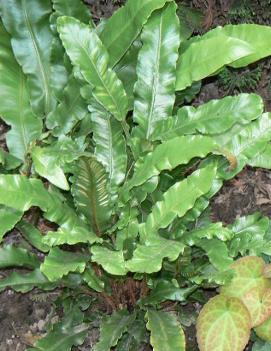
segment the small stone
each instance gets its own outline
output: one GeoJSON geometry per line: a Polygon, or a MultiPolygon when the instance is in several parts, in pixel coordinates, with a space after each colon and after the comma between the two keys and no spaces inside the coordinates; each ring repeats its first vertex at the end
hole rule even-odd
{"type": "Polygon", "coordinates": [[[45,320],[39,320],[38,324],[37,322],[38,330],[40,331],[44,330],[45,324],[46,324],[45,320]]]}

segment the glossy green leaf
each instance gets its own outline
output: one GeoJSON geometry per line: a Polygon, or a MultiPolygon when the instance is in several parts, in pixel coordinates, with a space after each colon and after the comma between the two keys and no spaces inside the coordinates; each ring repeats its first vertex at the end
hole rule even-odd
{"type": "Polygon", "coordinates": [[[1,241],[4,235],[13,228],[16,224],[21,218],[23,214],[22,212],[6,206],[0,205],[0,241],[1,241]]]}
{"type": "Polygon", "coordinates": [[[245,295],[253,289],[256,288],[261,290],[265,290],[271,286],[271,282],[269,279],[265,278],[263,274],[265,263],[262,258],[254,256],[248,256],[239,259],[231,265],[231,269],[233,269],[235,275],[231,282],[225,285],[221,289],[221,294],[230,297],[235,297],[241,299],[243,299],[245,295]]]}
{"type": "Polygon", "coordinates": [[[91,258],[92,262],[95,262],[101,265],[104,269],[104,270],[113,275],[125,275],[127,271],[125,265],[123,253],[122,251],[112,251],[105,247],[95,245],[91,247],[91,252],[92,256],[91,258]]]}
{"type": "Polygon", "coordinates": [[[187,164],[192,158],[197,157],[203,158],[213,151],[218,150],[218,146],[211,138],[202,136],[181,136],[165,142],[157,146],[154,151],[141,158],[136,162],[134,175],[129,183],[129,188],[140,185],[147,181],[150,178],[156,175],[159,175],[162,170],[172,170],[177,166],[183,164],[187,164]]]}
{"type": "Polygon", "coordinates": [[[35,268],[39,267],[39,261],[35,255],[22,248],[13,246],[14,245],[8,245],[0,247],[0,268],[15,267],[20,267],[35,268]]]}
{"type": "Polygon", "coordinates": [[[69,185],[65,175],[63,169],[65,165],[72,162],[77,159],[84,154],[84,147],[75,141],[68,137],[62,137],[56,142],[47,147],[43,147],[35,146],[32,150],[32,154],[31,154],[36,172],[41,176],[49,180],[51,183],[64,190],[69,190],[69,185]]]}
{"type": "Polygon", "coordinates": [[[47,127],[52,130],[53,135],[56,136],[65,135],[69,133],[75,125],[77,123],[88,116],[87,104],[81,96],[80,93],[80,86],[76,80],[73,75],[69,77],[68,83],[63,92],[63,95],[60,102],[52,112],[47,116],[46,123],[47,127]]]}
{"type": "Polygon", "coordinates": [[[1,36],[0,48],[0,116],[11,128],[6,137],[7,145],[11,154],[21,160],[23,161],[28,150],[30,143],[39,137],[42,131],[42,123],[40,119],[33,114],[29,102],[29,95],[26,83],[26,78],[17,62],[14,58],[10,43],[10,37],[4,29],[0,23],[0,38],[1,36]]]}
{"type": "Polygon", "coordinates": [[[16,272],[11,273],[7,278],[0,279],[0,291],[1,291],[7,288],[10,288],[17,292],[25,293],[30,291],[35,288],[46,290],[52,290],[56,288],[57,283],[52,283],[41,273],[39,269],[37,269],[31,272],[23,274],[16,272]]]}
{"type": "MultiPolygon", "coordinates": [[[[0,149],[0,163],[7,171],[16,169],[17,168],[20,166],[21,162],[19,159],[13,156],[12,155],[1,148],[0,149]]],[[[6,142],[8,142],[8,138],[6,135],[6,142]]]]}
{"type": "Polygon", "coordinates": [[[265,239],[265,236],[269,228],[270,222],[268,218],[263,216],[259,213],[255,213],[255,214],[247,216],[242,217],[236,220],[229,228],[234,234],[232,239],[229,244],[229,252],[232,257],[236,257],[240,252],[242,256],[247,255],[245,254],[258,256],[264,253],[270,254],[266,251],[269,250],[270,252],[270,243],[268,238],[265,239]]]}
{"type": "Polygon", "coordinates": [[[52,0],[53,7],[55,11],[56,11],[58,16],[71,16],[76,18],[82,22],[92,25],[91,16],[90,12],[88,8],[83,2],[83,1],[79,0],[73,1],[75,0],[52,0]]]}
{"type": "Polygon", "coordinates": [[[165,312],[152,310],[148,310],[146,315],[147,323],[147,327],[150,332],[150,342],[153,348],[153,351],[185,351],[185,336],[180,324],[177,319],[175,315],[165,312]]]}
{"type": "Polygon", "coordinates": [[[236,166],[231,169],[226,165],[224,159],[222,162],[220,167],[221,176],[226,179],[230,179],[231,178],[242,170],[245,165],[252,159],[261,153],[266,147],[267,143],[271,138],[271,114],[265,113],[259,118],[255,121],[247,125],[234,127],[226,133],[217,135],[214,138],[219,145],[226,150],[231,153],[235,157],[237,162],[236,166]]]}
{"type": "Polygon", "coordinates": [[[152,132],[154,131],[156,122],[171,116],[175,99],[176,66],[180,41],[179,26],[179,20],[176,14],[176,3],[169,3],[161,10],[153,14],[143,29],[141,37],[143,44],[138,56],[137,73],[138,78],[134,90],[135,96],[134,113],[133,117],[138,126],[134,130],[134,135],[143,139],[149,139],[152,132]]]}
{"type": "Polygon", "coordinates": [[[203,239],[196,245],[202,248],[206,253],[212,265],[218,270],[227,270],[232,263],[233,263],[233,259],[229,256],[228,248],[226,244],[218,239],[203,239]]]}
{"type": "Polygon", "coordinates": [[[88,158],[84,157],[79,159],[76,165],[76,169],[74,171],[74,176],[72,188],[72,193],[78,210],[84,215],[91,225],[94,232],[99,235],[108,227],[112,211],[110,207],[110,196],[108,193],[108,179],[103,166],[93,157],[88,158]]]}
{"type": "Polygon", "coordinates": [[[99,342],[94,346],[93,351],[110,351],[112,347],[116,346],[118,341],[121,337],[127,330],[129,328],[129,324],[134,321],[135,315],[130,313],[126,310],[120,310],[115,312],[104,321],[101,326],[100,337],[99,342]]]}
{"type": "Polygon", "coordinates": [[[137,80],[137,76],[136,69],[138,57],[139,50],[141,47],[141,42],[138,40],[133,43],[131,47],[114,68],[114,70],[119,78],[122,82],[128,98],[128,109],[132,111],[134,104],[134,86],[137,80]]]}
{"type": "Polygon", "coordinates": [[[100,292],[104,291],[104,283],[96,274],[94,270],[91,266],[88,266],[83,274],[83,279],[91,289],[93,289],[98,292],[100,292]]]}
{"type": "Polygon", "coordinates": [[[262,168],[271,169],[271,144],[267,144],[266,148],[256,156],[251,159],[248,161],[248,165],[253,167],[262,168]]]}
{"type": "Polygon", "coordinates": [[[84,323],[77,325],[70,323],[60,322],[55,324],[54,323],[52,330],[43,338],[37,341],[34,348],[27,349],[27,351],[70,351],[73,346],[79,346],[83,343],[87,336],[87,332],[89,328],[89,325],[84,323]]]}
{"type": "Polygon", "coordinates": [[[235,298],[230,298],[219,295],[209,300],[208,302],[201,311],[197,321],[197,338],[200,351],[211,351],[209,350],[225,351],[229,350],[234,351],[243,351],[249,340],[250,334],[251,322],[249,313],[247,309],[239,299],[235,298]]]}
{"type": "Polygon", "coordinates": [[[207,38],[203,36],[197,40],[194,38],[190,39],[186,45],[186,49],[182,52],[181,52],[177,66],[177,73],[176,90],[182,90],[191,85],[194,81],[198,81],[209,76],[217,71],[222,67],[242,58],[254,53],[254,48],[247,42],[234,38],[219,33],[219,34],[213,37],[207,38]]]}
{"type": "Polygon", "coordinates": [[[49,251],[50,247],[45,244],[44,244],[42,240],[44,237],[40,231],[30,223],[24,220],[21,220],[16,226],[17,229],[21,232],[23,236],[29,243],[40,251],[45,253],[49,251]]]}
{"type": "Polygon", "coordinates": [[[106,112],[94,111],[91,114],[93,137],[95,144],[95,149],[94,153],[98,161],[101,162],[107,171],[110,184],[110,189],[114,194],[116,186],[122,183],[125,177],[127,165],[127,161],[126,144],[125,139],[122,133],[122,125],[106,112]]]}
{"type": "Polygon", "coordinates": [[[188,106],[183,107],[178,110],[177,116],[158,122],[152,136],[152,140],[168,140],[181,135],[190,134],[217,134],[222,133],[231,128],[236,123],[245,124],[259,117],[263,112],[263,102],[260,96],[253,94],[241,94],[236,96],[230,96],[217,100],[212,100],[198,107],[188,106]]]}
{"type": "Polygon", "coordinates": [[[159,282],[146,298],[141,299],[142,304],[146,304],[155,305],[167,300],[185,302],[188,296],[198,288],[195,286],[190,287],[186,288],[181,288],[176,286],[172,283],[168,281],[163,281],[159,282]]]}
{"type": "Polygon", "coordinates": [[[133,254],[133,258],[125,263],[128,270],[132,272],[143,273],[151,273],[160,271],[162,267],[162,263],[164,258],[168,258],[169,261],[173,261],[177,259],[180,254],[184,249],[184,245],[181,243],[176,241],[164,239],[164,238],[157,236],[158,237],[153,237],[149,240],[147,239],[143,245],[139,244],[133,254]]]}
{"type": "Polygon", "coordinates": [[[72,252],[63,251],[56,247],[51,249],[48,255],[45,259],[40,268],[42,273],[52,282],[60,279],[64,276],[71,272],[77,272],[82,273],[85,269],[86,263],[88,259],[88,256],[83,254],[72,252]]]}
{"type": "Polygon", "coordinates": [[[106,23],[100,35],[101,39],[110,55],[110,66],[114,66],[122,57],[126,52],[140,33],[144,25],[152,13],[154,11],[163,7],[169,0],[128,0],[126,4],[120,9],[114,13],[106,23]]]}
{"type": "Polygon", "coordinates": [[[152,211],[148,217],[143,227],[141,232],[145,237],[153,234],[160,228],[165,228],[177,217],[182,217],[188,210],[192,208],[196,200],[201,196],[205,194],[210,190],[216,171],[213,167],[206,167],[198,170],[184,180],[175,184],[166,191],[163,195],[163,200],[158,202],[153,206],[152,211]]]}
{"type": "Polygon", "coordinates": [[[58,29],[62,41],[68,55],[74,65],[79,67],[81,73],[84,78],[93,88],[92,93],[94,97],[104,108],[115,116],[120,121],[126,117],[128,105],[128,100],[121,81],[117,77],[116,73],[109,68],[108,69],[109,58],[107,52],[95,31],[72,17],[64,16],[58,19],[58,29]]]}
{"type": "Polygon", "coordinates": [[[207,38],[214,37],[221,34],[228,36],[228,37],[238,39],[243,41],[250,45],[253,49],[253,53],[249,55],[239,59],[231,63],[231,66],[237,68],[246,66],[263,58],[267,56],[271,55],[271,51],[269,43],[269,39],[271,34],[271,30],[270,26],[259,25],[255,24],[241,24],[237,25],[227,25],[223,27],[218,27],[213,30],[206,33],[205,37],[207,38]]]}
{"type": "Polygon", "coordinates": [[[55,102],[50,83],[50,52],[53,36],[49,24],[49,18],[51,11],[51,0],[20,0],[22,1],[13,0],[7,1],[1,0],[2,19],[7,30],[12,35],[12,47],[16,58],[28,78],[27,82],[30,89],[31,100],[31,104],[35,112],[40,116],[47,115],[54,106],[55,102]]]}
{"type": "Polygon", "coordinates": [[[262,339],[266,341],[271,342],[271,318],[270,318],[265,321],[265,322],[258,326],[254,329],[257,335],[262,339]]]}

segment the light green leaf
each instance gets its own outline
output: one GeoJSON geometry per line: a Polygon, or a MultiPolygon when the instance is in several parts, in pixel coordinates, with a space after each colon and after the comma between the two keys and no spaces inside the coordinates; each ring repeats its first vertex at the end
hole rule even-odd
{"type": "Polygon", "coordinates": [[[138,244],[136,249],[131,260],[125,262],[127,269],[132,272],[143,273],[151,273],[160,271],[162,267],[162,263],[164,258],[168,258],[169,261],[175,261],[184,249],[184,245],[181,243],[176,241],[164,239],[164,238],[157,236],[145,241],[144,245],[138,244]]]}
{"type": "Polygon", "coordinates": [[[7,145],[12,156],[14,156],[23,161],[30,145],[30,143],[39,137],[42,131],[42,123],[40,119],[33,114],[29,102],[29,96],[26,84],[26,78],[17,62],[14,58],[10,43],[10,37],[4,29],[0,22],[0,38],[1,36],[0,48],[0,116],[12,129],[7,133],[6,138],[7,145]]]}
{"type": "Polygon", "coordinates": [[[61,137],[56,143],[52,143],[49,147],[41,147],[37,146],[33,147],[32,152],[32,157],[36,172],[41,176],[49,180],[51,183],[64,190],[69,190],[69,185],[65,175],[63,169],[65,165],[72,162],[77,159],[84,154],[84,146],[78,145],[80,144],[68,137],[61,137]]]}
{"type": "Polygon", "coordinates": [[[134,130],[134,136],[144,139],[149,139],[152,132],[154,131],[156,122],[171,116],[175,99],[176,66],[180,41],[180,35],[179,20],[176,14],[176,3],[169,3],[161,10],[153,14],[143,29],[141,37],[143,44],[138,56],[137,73],[138,79],[135,85],[134,91],[135,95],[134,116],[134,121],[139,125],[134,130]]]}
{"type": "Polygon", "coordinates": [[[271,32],[270,26],[259,25],[255,24],[241,24],[237,25],[227,25],[223,27],[218,27],[211,31],[208,32],[203,36],[207,38],[214,37],[221,34],[225,35],[231,38],[238,39],[243,41],[250,45],[253,49],[253,53],[249,55],[232,62],[230,66],[237,68],[246,66],[263,58],[271,55],[271,49],[269,44],[271,32]]]}
{"type": "Polygon", "coordinates": [[[224,160],[223,160],[219,169],[220,176],[228,180],[241,171],[245,165],[249,162],[249,160],[254,158],[262,152],[266,147],[268,141],[271,140],[271,114],[265,113],[255,121],[247,125],[234,127],[226,133],[215,136],[213,137],[220,146],[232,154],[236,158],[237,164],[233,169],[229,169],[224,160]]]}
{"type": "Polygon", "coordinates": [[[114,66],[122,57],[126,52],[140,33],[144,25],[152,13],[154,11],[164,6],[166,2],[170,1],[172,0],[128,0],[126,4],[122,8],[115,12],[107,22],[101,33],[101,39],[109,53],[110,59],[110,66],[114,66]]]}
{"type": "Polygon", "coordinates": [[[89,222],[94,232],[99,235],[108,227],[112,211],[110,204],[110,196],[108,192],[108,179],[103,166],[93,157],[86,158],[82,156],[76,164],[74,171],[74,176],[72,188],[72,192],[77,208],[86,218],[89,222]]]}
{"type": "Polygon", "coordinates": [[[17,292],[25,293],[31,291],[34,287],[39,288],[45,290],[52,290],[56,288],[57,284],[49,282],[49,280],[41,273],[39,269],[37,269],[29,273],[23,274],[16,272],[11,273],[9,276],[3,279],[0,279],[0,291],[1,291],[7,288],[10,288],[17,292]]]}
{"type": "Polygon", "coordinates": [[[251,159],[248,161],[248,165],[253,167],[262,168],[271,169],[271,144],[267,144],[266,148],[256,156],[251,159]]]}
{"type": "Polygon", "coordinates": [[[253,94],[241,94],[236,96],[230,96],[217,100],[212,100],[198,107],[188,106],[183,107],[178,110],[177,116],[158,122],[152,136],[152,140],[168,140],[180,135],[191,134],[217,134],[222,133],[231,128],[236,123],[245,124],[262,115],[263,111],[263,101],[260,96],[253,94]]]}
{"type": "Polygon", "coordinates": [[[125,119],[128,109],[128,100],[122,83],[117,77],[116,73],[109,68],[108,69],[109,58],[107,52],[95,31],[72,17],[64,16],[58,19],[58,30],[62,41],[68,55],[74,65],[79,67],[81,73],[84,78],[93,88],[92,92],[94,97],[104,108],[115,116],[117,120],[121,120],[125,119]]]}
{"type": "Polygon", "coordinates": [[[63,95],[60,102],[52,112],[47,116],[46,123],[47,127],[52,130],[53,135],[56,136],[65,135],[69,133],[77,122],[87,117],[88,113],[87,104],[81,96],[80,93],[80,86],[72,74],[68,81],[68,83],[63,92],[62,91],[63,95]]]}
{"type": "Polygon", "coordinates": [[[108,249],[108,248],[96,245],[91,247],[91,252],[92,256],[91,258],[92,262],[95,262],[101,265],[104,269],[104,270],[113,275],[125,275],[127,271],[125,265],[123,253],[122,251],[113,251],[108,249]]]}
{"type": "Polygon", "coordinates": [[[118,341],[121,337],[127,330],[129,326],[135,319],[135,314],[131,314],[126,310],[120,310],[115,312],[102,323],[101,328],[100,335],[100,339],[98,343],[94,346],[93,351],[110,351],[112,347],[116,346],[118,341]]]}
{"type": "Polygon", "coordinates": [[[106,112],[94,111],[91,114],[93,137],[95,144],[95,149],[94,153],[98,161],[101,162],[107,171],[110,184],[110,190],[114,193],[117,186],[119,186],[123,181],[125,177],[127,165],[127,161],[126,144],[125,139],[122,133],[122,125],[106,112]]]}
{"type": "Polygon", "coordinates": [[[29,243],[40,251],[45,253],[49,251],[50,247],[43,243],[42,239],[44,238],[44,237],[40,231],[30,223],[24,220],[21,220],[16,226],[17,229],[21,232],[23,236],[29,243]]]}
{"type": "Polygon", "coordinates": [[[20,0],[22,1],[13,0],[7,1],[1,0],[2,19],[7,30],[12,35],[12,47],[16,58],[28,78],[27,84],[30,89],[31,99],[31,104],[34,111],[40,116],[47,115],[54,106],[55,101],[50,84],[50,50],[52,43],[53,36],[49,24],[49,17],[51,13],[51,0],[20,0]]]}
{"type": "Polygon", "coordinates": [[[220,271],[227,270],[232,263],[233,263],[233,259],[229,256],[228,248],[226,244],[218,239],[203,239],[196,245],[202,248],[206,253],[211,263],[216,269],[220,271]]]}
{"type": "Polygon", "coordinates": [[[225,351],[229,350],[234,351],[243,351],[249,340],[250,334],[251,322],[249,313],[247,309],[239,299],[226,297],[219,295],[208,301],[201,311],[197,321],[197,338],[200,351],[211,351],[209,350],[225,351]]]}
{"type": "Polygon", "coordinates": [[[177,319],[175,315],[165,312],[152,310],[148,310],[146,317],[148,321],[147,327],[151,334],[150,339],[151,344],[153,347],[153,351],[185,351],[185,336],[180,324],[177,319]]]}
{"type": "Polygon", "coordinates": [[[198,81],[209,76],[217,71],[222,67],[242,58],[254,53],[254,48],[247,42],[234,38],[222,34],[224,33],[220,33],[207,39],[204,35],[200,38],[191,38],[186,44],[186,49],[180,54],[177,66],[177,73],[176,90],[182,90],[191,85],[194,81],[198,81]]]}
{"type": "Polygon", "coordinates": [[[42,273],[52,282],[62,278],[64,276],[71,272],[77,272],[82,273],[85,269],[86,263],[88,259],[88,256],[83,254],[72,252],[63,251],[56,247],[51,249],[48,256],[45,257],[45,261],[42,263],[40,268],[42,273]]]}
{"type": "Polygon", "coordinates": [[[177,166],[183,164],[187,164],[192,158],[197,157],[203,158],[213,151],[218,150],[218,146],[210,137],[198,136],[187,136],[177,137],[171,140],[165,142],[157,146],[153,152],[151,152],[138,160],[135,165],[135,171],[133,176],[129,183],[129,188],[140,185],[147,181],[150,178],[156,175],[159,175],[162,170],[172,170],[177,166]]]}
{"type": "Polygon", "coordinates": [[[143,226],[141,232],[145,237],[150,236],[154,233],[156,233],[159,228],[166,228],[177,216],[180,217],[184,216],[187,211],[192,208],[196,200],[201,196],[207,193],[210,189],[216,172],[215,168],[211,166],[197,170],[193,174],[182,181],[175,184],[166,191],[163,195],[163,200],[156,203],[153,207],[152,211],[148,216],[146,222],[143,226]]]}
{"type": "Polygon", "coordinates": [[[13,246],[14,245],[5,245],[7,246],[0,247],[0,268],[15,267],[22,267],[35,268],[39,267],[39,261],[35,255],[22,248],[13,246]]]}
{"type": "Polygon", "coordinates": [[[14,227],[16,223],[20,220],[23,215],[23,212],[22,212],[6,206],[0,205],[0,241],[1,241],[4,235],[14,227]]]}

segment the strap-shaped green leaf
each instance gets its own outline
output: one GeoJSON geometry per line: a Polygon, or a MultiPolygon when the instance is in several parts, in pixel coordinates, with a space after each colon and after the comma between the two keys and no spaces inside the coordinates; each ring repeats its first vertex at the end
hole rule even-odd
{"type": "Polygon", "coordinates": [[[116,187],[122,183],[125,177],[127,165],[127,161],[126,144],[125,139],[122,133],[122,125],[106,112],[98,111],[93,111],[91,115],[93,138],[95,142],[95,149],[94,153],[98,161],[101,162],[107,171],[110,184],[110,191],[115,192],[116,187]]]}
{"type": "Polygon", "coordinates": [[[0,44],[0,113],[1,117],[11,128],[6,137],[7,145],[11,154],[21,160],[24,160],[27,151],[31,142],[39,137],[42,131],[42,123],[40,119],[34,115],[30,107],[28,90],[26,84],[26,78],[14,57],[10,43],[10,38],[0,22],[0,35],[1,39],[0,44]]]}
{"type": "Polygon", "coordinates": [[[77,208],[86,218],[89,222],[94,232],[99,235],[108,227],[112,211],[110,204],[110,196],[108,192],[108,179],[103,166],[93,157],[81,157],[78,161],[74,170],[74,176],[72,188],[72,192],[77,208]]]}
{"type": "Polygon", "coordinates": [[[184,249],[184,245],[181,243],[176,241],[164,239],[164,238],[157,236],[158,237],[153,237],[149,240],[147,239],[143,245],[139,244],[134,252],[131,260],[125,262],[125,265],[128,270],[132,272],[143,273],[151,273],[160,271],[162,267],[163,258],[167,258],[171,261],[176,260],[180,254],[184,249]]]}
{"type": "Polygon", "coordinates": [[[271,32],[270,26],[259,25],[255,24],[240,24],[238,25],[227,25],[223,27],[218,27],[211,31],[208,32],[203,36],[207,38],[214,37],[221,34],[244,41],[253,47],[253,53],[249,55],[239,59],[229,64],[233,67],[237,68],[246,66],[263,58],[271,55],[271,49],[269,44],[271,32]]]}
{"type": "Polygon", "coordinates": [[[171,140],[167,141],[156,147],[154,151],[139,159],[135,165],[135,172],[129,183],[129,188],[140,185],[147,181],[150,178],[156,175],[159,175],[162,170],[171,170],[179,165],[188,163],[193,157],[204,157],[213,151],[218,150],[218,147],[214,140],[208,137],[200,136],[183,136],[181,137],[177,137],[171,140]]]}
{"type": "Polygon", "coordinates": [[[35,288],[39,288],[45,290],[51,290],[55,289],[58,283],[52,283],[41,273],[39,269],[35,269],[34,271],[24,274],[16,272],[11,273],[7,278],[0,279],[0,292],[7,288],[10,288],[17,292],[25,293],[30,291],[35,288]]]}
{"type": "Polygon", "coordinates": [[[58,16],[69,16],[74,17],[83,22],[87,24],[91,23],[91,15],[89,10],[85,4],[80,0],[52,0],[53,7],[55,11],[56,11],[58,16]]]}
{"type": "Polygon", "coordinates": [[[73,346],[79,346],[83,343],[87,336],[87,332],[89,328],[88,324],[83,323],[76,325],[70,321],[68,322],[64,321],[53,325],[52,329],[45,337],[41,339],[36,342],[35,347],[26,349],[29,351],[70,351],[73,346]]]}
{"type": "Polygon", "coordinates": [[[101,38],[110,56],[110,66],[114,66],[122,57],[126,52],[140,33],[144,24],[145,24],[153,11],[163,7],[165,3],[172,0],[128,0],[126,4],[122,8],[115,12],[107,22],[101,34],[101,38]]]}
{"type": "Polygon", "coordinates": [[[152,136],[152,140],[168,140],[180,135],[191,134],[195,134],[199,133],[204,134],[217,134],[222,133],[231,128],[236,123],[246,124],[252,120],[258,118],[263,112],[263,101],[260,96],[253,94],[242,94],[235,96],[230,96],[217,100],[212,100],[196,108],[192,106],[187,106],[183,107],[178,110],[177,116],[158,122],[152,136]]]}
{"type": "Polygon", "coordinates": [[[83,279],[91,289],[93,289],[98,292],[100,292],[104,291],[104,283],[96,274],[94,270],[91,266],[88,266],[83,274],[83,279]]]}
{"type": "Polygon", "coordinates": [[[151,134],[155,128],[155,123],[160,120],[171,116],[175,99],[176,66],[180,41],[180,35],[179,20],[176,14],[176,3],[169,3],[161,10],[153,14],[143,29],[142,36],[143,45],[138,55],[137,73],[138,79],[135,85],[134,91],[135,95],[134,114],[134,121],[139,125],[134,130],[134,135],[143,139],[149,139],[151,134]]]}
{"type": "Polygon", "coordinates": [[[200,351],[208,351],[212,350],[221,351],[225,351],[229,350],[234,351],[243,351],[249,339],[250,335],[251,322],[249,313],[247,309],[239,299],[235,298],[230,298],[219,295],[209,300],[208,302],[201,311],[197,321],[197,338],[200,351]]]}
{"type": "Polygon", "coordinates": [[[154,205],[152,210],[141,230],[141,234],[143,237],[147,237],[157,232],[158,229],[167,227],[177,216],[182,217],[188,210],[192,208],[196,200],[201,196],[207,193],[210,189],[217,170],[211,166],[198,170],[184,180],[175,184],[166,191],[163,195],[163,200],[158,202],[154,205]]]}
{"type": "Polygon", "coordinates": [[[252,159],[248,161],[248,165],[252,166],[253,167],[264,168],[271,169],[271,144],[267,144],[266,148],[256,156],[252,158],[252,159]]]}
{"type": "Polygon", "coordinates": [[[121,310],[115,312],[103,322],[102,322],[100,334],[100,339],[98,343],[94,346],[93,351],[110,351],[112,347],[116,346],[118,341],[121,337],[127,330],[129,326],[135,319],[135,314],[131,314],[126,310],[121,310]]]}
{"type": "Polygon", "coordinates": [[[96,241],[98,242],[101,240],[92,232],[89,229],[72,208],[65,204],[59,196],[53,193],[49,193],[44,187],[43,183],[39,180],[35,179],[30,179],[24,176],[14,175],[0,175],[0,204],[7,205],[16,210],[24,212],[33,206],[40,207],[45,213],[46,218],[51,221],[57,223],[60,227],[57,232],[52,232],[55,241],[59,242],[62,244],[71,242],[73,244],[80,242],[88,242],[92,243],[96,241]]]}
{"type": "Polygon", "coordinates": [[[147,323],[147,327],[151,334],[150,339],[151,344],[153,347],[153,351],[185,351],[185,336],[180,324],[177,319],[175,315],[161,311],[149,310],[146,314],[147,323]]]}
{"type": "Polygon", "coordinates": [[[23,215],[23,212],[22,212],[6,206],[0,205],[0,241],[2,241],[3,236],[10,230],[14,227],[16,223],[20,220],[23,215]]]}
{"type": "Polygon", "coordinates": [[[28,78],[28,87],[30,88],[31,104],[35,112],[41,116],[48,114],[55,104],[55,101],[50,84],[50,50],[53,37],[49,23],[49,17],[51,13],[51,4],[50,0],[23,0],[19,1],[15,0],[5,1],[1,1],[2,19],[7,30],[12,35],[12,45],[15,56],[28,78]]]}
{"type": "Polygon", "coordinates": [[[107,52],[95,31],[88,26],[71,17],[63,16],[58,19],[58,30],[62,41],[68,55],[74,65],[79,67],[81,73],[84,78],[93,88],[92,94],[95,98],[104,108],[115,116],[117,120],[123,120],[127,114],[128,104],[128,100],[122,83],[117,77],[116,73],[109,68],[108,69],[109,57],[107,52]]]}
{"type": "Polygon", "coordinates": [[[60,102],[54,110],[48,115],[46,120],[46,124],[49,129],[53,129],[52,132],[54,136],[65,135],[69,133],[77,122],[85,118],[88,114],[87,105],[83,98],[81,97],[80,92],[80,86],[76,80],[73,76],[70,76],[66,87],[65,88],[60,102]]]}
{"type": "Polygon", "coordinates": [[[30,223],[24,220],[21,220],[16,226],[16,228],[20,231],[23,236],[29,243],[40,251],[44,252],[48,252],[50,248],[50,247],[43,243],[42,239],[44,238],[44,235],[35,227],[30,223]]]}
{"type": "Polygon", "coordinates": [[[265,113],[255,121],[245,126],[237,126],[225,133],[213,137],[219,145],[229,151],[236,158],[237,164],[233,167],[229,169],[228,165],[226,165],[224,159],[221,163],[221,166],[219,167],[219,171],[222,177],[228,180],[241,171],[246,164],[252,159],[265,150],[267,144],[271,139],[271,113],[265,113]]]}
{"type": "Polygon", "coordinates": [[[11,245],[7,245],[0,248],[0,268],[15,267],[22,267],[35,268],[39,267],[39,261],[35,255],[31,253],[30,253],[25,249],[11,245]]]}
{"type": "Polygon", "coordinates": [[[125,275],[127,272],[124,259],[123,251],[114,251],[108,249],[108,248],[101,246],[95,245],[91,247],[91,253],[92,255],[91,260],[101,265],[104,269],[104,270],[113,275],[125,275]]]}
{"type": "Polygon", "coordinates": [[[58,139],[58,141],[46,147],[42,147],[36,146],[32,148],[32,152],[31,154],[35,169],[36,172],[41,176],[49,180],[51,183],[64,190],[69,190],[69,185],[65,175],[63,169],[65,165],[70,163],[77,159],[84,154],[84,147],[77,142],[68,137],[63,137],[58,139]]]}
{"type": "Polygon", "coordinates": [[[77,272],[81,273],[85,270],[87,259],[88,261],[88,256],[83,254],[72,252],[63,251],[56,247],[51,249],[49,253],[40,267],[42,273],[52,282],[60,279],[64,276],[71,272],[77,272]]]}
{"type": "Polygon", "coordinates": [[[229,37],[220,33],[217,36],[211,37],[191,38],[186,44],[186,49],[182,52],[181,52],[177,66],[177,73],[176,90],[182,90],[191,85],[194,81],[198,81],[216,72],[222,67],[242,58],[254,53],[254,48],[247,42],[234,38],[229,37]]]}

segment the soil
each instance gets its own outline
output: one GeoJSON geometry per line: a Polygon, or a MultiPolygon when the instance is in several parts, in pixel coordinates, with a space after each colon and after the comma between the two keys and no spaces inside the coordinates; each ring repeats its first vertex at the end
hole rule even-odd
{"type": "MultiPolygon", "coordinates": [[[[42,293],[36,290],[23,294],[16,293],[10,290],[0,293],[0,351],[24,351],[34,343],[37,339],[45,334],[49,321],[58,322],[59,315],[52,306],[60,291],[42,293]]],[[[225,183],[223,188],[211,203],[213,220],[225,223],[231,223],[238,217],[259,211],[271,218],[271,172],[263,169],[253,169],[248,167],[232,180],[225,183]]],[[[210,28],[227,23],[227,17],[230,7],[234,0],[194,0],[186,2],[189,6],[193,6],[202,10],[205,16],[202,30],[203,32],[210,28]]],[[[109,17],[125,0],[116,1],[104,0],[85,0],[89,7],[96,22],[103,18],[109,17]]],[[[225,95],[225,91],[220,87],[215,79],[208,79],[204,84],[194,104],[199,104],[225,95]]],[[[270,76],[270,60],[265,60],[261,63],[263,67],[262,76],[257,87],[257,92],[264,98],[267,111],[271,111],[271,96],[269,88],[270,76]]],[[[72,348],[73,351],[90,351],[100,335],[96,328],[90,331],[86,340],[82,346],[72,348]]],[[[184,329],[188,343],[186,351],[198,351],[195,335],[195,329],[192,325],[184,329]]],[[[269,24],[271,17],[267,18],[260,5],[262,1],[258,0],[253,3],[259,5],[254,9],[255,15],[253,19],[254,23],[269,24]]],[[[6,150],[5,137],[8,127],[0,120],[0,147],[6,150]]],[[[198,313],[201,307],[198,303],[187,305],[186,310],[188,314],[198,313]]],[[[19,234],[15,230],[5,241],[17,243],[21,240],[19,234]]],[[[145,347],[143,351],[150,351],[150,347],[145,347]]],[[[251,350],[251,344],[246,350],[251,350]]],[[[214,292],[210,292],[211,297],[214,292]]]]}

